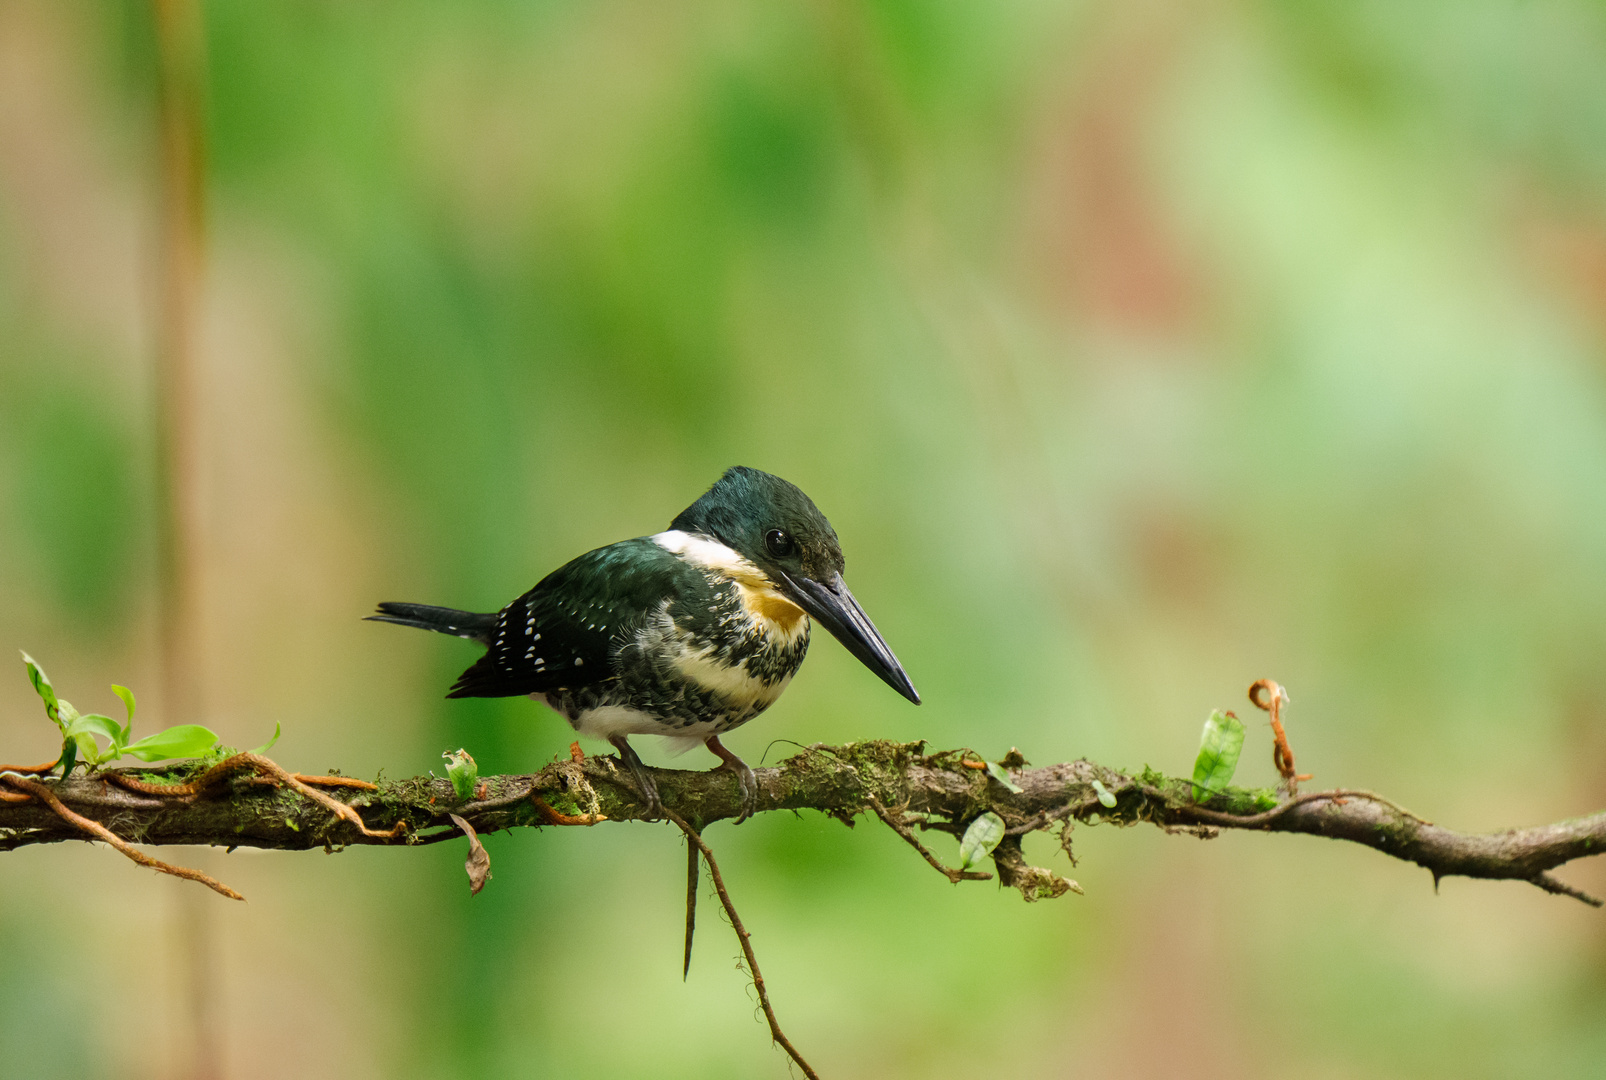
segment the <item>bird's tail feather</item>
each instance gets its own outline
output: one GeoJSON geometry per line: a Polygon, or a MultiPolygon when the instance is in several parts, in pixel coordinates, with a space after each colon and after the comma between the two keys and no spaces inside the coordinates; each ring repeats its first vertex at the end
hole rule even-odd
{"type": "Polygon", "coordinates": [[[489,646],[492,631],[498,617],[497,613],[475,613],[443,607],[411,603],[387,602],[378,604],[379,614],[367,617],[368,621],[379,621],[434,631],[480,642],[489,646]]]}

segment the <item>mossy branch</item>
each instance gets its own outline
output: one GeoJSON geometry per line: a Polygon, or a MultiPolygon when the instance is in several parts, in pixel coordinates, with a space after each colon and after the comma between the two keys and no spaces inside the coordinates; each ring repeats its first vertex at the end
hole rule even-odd
{"type": "MultiPolygon", "coordinates": [[[[988,773],[968,751],[925,754],[923,744],[873,741],[839,746],[813,746],[758,774],[760,811],[813,809],[850,823],[862,811],[878,815],[911,840],[910,826],[961,834],[968,823],[989,810],[1004,819],[1006,834],[992,854],[1001,879],[1031,900],[1060,895],[1075,884],[1023,860],[1018,837],[1028,832],[1066,827],[1069,821],[1140,824],[1210,836],[1222,827],[1300,833],[1359,843],[1444,876],[1519,880],[1600,905],[1549,873],[1570,860],[1606,851],[1606,812],[1554,824],[1487,834],[1465,834],[1442,828],[1366,791],[1315,792],[1280,801],[1274,792],[1230,788],[1199,806],[1192,801],[1190,782],[1146,771],[1136,774],[1081,761],[1028,769],[1016,753],[1002,762],[1018,793],[988,773]]],[[[339,786],[313,797],[257,769],[219,777],[205,790],[174,798],[152,793],[151,783],[183,783],[205,772],[200,762],[162,769],[107,770],[62,781],[33,777],[76,813],[132,843],[155,845],[194,844],[297,850],[367,844],[407,847],[463,835],[449,815],[457,814],[481,834],[523,826],[568,825],[639,819],[644,812],[627,773],[612,756],[557,761],[534,774],[484,777],[472,800],[460,801],[444,777],[380,782],[371,790],[339,786]],[[338,800],[356,812],[338,815],[326,804],[338,800]],[[138,779],[135,792],[113,781],[138,779]]],[[[653,769],[664,804],[700,829],[740,813],[737,780],[725,770],[701,772],[653,769]]],[[[0,850],[73,839],[92,836],[38,799],[22,802],[0,802],[0,850]]]]}

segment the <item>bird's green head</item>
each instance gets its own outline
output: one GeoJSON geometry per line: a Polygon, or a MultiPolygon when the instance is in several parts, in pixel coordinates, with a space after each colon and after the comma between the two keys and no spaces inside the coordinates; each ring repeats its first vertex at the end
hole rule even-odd
{"type": "Polygon", "coordinates": [[[672,528],[715,538],[779,580],[777,571],[802,575],[821,581],[843,573],[845,562],[836,533],[824,515],[801,489],[781,478],[753,468],[738,466],[730,468],[708,491],[674,520],[672,528]]]}
{"type": "Polygon", "coordinates": [[[715,539],[761,569],[775,587],[820,623],[871,670],[911,701],[918,704],[920,698],[894,655],[842,580],[845,560],[834,528],[803,490],[781,478],[753,468],[738,466],[730,468],[706,493],[674,519],[671,528],[715,539]]]}

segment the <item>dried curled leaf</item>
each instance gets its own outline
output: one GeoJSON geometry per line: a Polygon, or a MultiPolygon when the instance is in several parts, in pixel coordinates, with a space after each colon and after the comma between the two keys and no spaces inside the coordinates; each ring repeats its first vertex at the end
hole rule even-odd
{"type": "Polygon", "coordinates": [[[463,818],[451,813],[450,818],[468,837],[470,844],[470,851],[464,865],[470,881],[471,895],[477,895],[491,876],[489,856],[473,827],[463,818]]]}

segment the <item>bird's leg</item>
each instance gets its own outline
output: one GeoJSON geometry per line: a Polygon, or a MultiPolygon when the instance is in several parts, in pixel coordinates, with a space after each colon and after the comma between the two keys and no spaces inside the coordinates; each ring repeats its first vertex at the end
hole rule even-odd
{"type": "Polygon", "coordinates": [[[618,750],[622,760],[630,770],[638,786],[643,801],[646,807],[646,817],[652,819],[663,818],[663,807],[656,784],[647,772],[644,765],[624,735],[609,736],[609,742],[618,750]]]}
{"type": "Polygon", "coordinates": [[[736,775],[739,787],[741,811],[735,823],[739,824],[754,814],[757,808],[758,788],[756,777],[752,769],[738,756],[724,747],[717,736],[711,736],[705,742],[706,747],[723,761],[723,766],[731,771],[736,775]]]}

